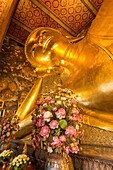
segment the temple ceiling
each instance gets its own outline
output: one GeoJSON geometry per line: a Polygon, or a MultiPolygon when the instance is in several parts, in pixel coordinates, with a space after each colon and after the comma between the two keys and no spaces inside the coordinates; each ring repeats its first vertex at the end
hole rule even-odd
{"type": "Polygon", "coordinates": [[[70,36],[80,36],[80,35],[85,33],[90,25],[92,21],[95,17],[99,9],[102,4],[103,0],[19,0],[18,4],[13,15],[7,34],[9,36],[13,39],[23,44],[25,43],[26,39],[32,30],[39,27],[49,27],[54,28],[61,31],[64,34],[70,36]]]}

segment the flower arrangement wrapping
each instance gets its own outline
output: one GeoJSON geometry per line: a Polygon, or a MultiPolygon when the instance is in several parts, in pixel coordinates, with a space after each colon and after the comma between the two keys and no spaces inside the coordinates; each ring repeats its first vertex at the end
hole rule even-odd
{"type": "Polygon", "coordinates": [[[5,115],[7,116],[1,117],[0,124],[0,136],[2,143],[6,143],[10,141],[11,139],[15,139],[15,136],[16,130],[17,132],[19,127],[18,126],[19,117],[18,119],[17,115],[14,116],[9,113],[10,114],[5,115]]]}
{"type": "Polygon", "coordinates": [[[0,162],[9,161],[13,155],[13,151],[8,150],[4,150],[0,155],[0,162]]]}
{"type": "Polygon", "coordinates": [[[21,154],[19,155],[13,159],[11,167],[11,169],[16,170],[20,170],[27,167],[27,166],[31,164],[30,160],[29,162],[30,159],[27,155],[23,154],[21,154]]]}
{"type": "Polygon", "coordinates": [[[61,89],[59,84],[58,86],[58,90],[56,92],[50,91],[42,96],[37,103],[36,109],[34,113],[32,115],[32,123],[33,127],[32,138],[32,144],[34,148],[34,149],[38,149],[47,150],[50,154],[54,151],[60,153],[64,152],[68,154],[69,154],[69,152],[73,153],[77,153],[79,150],[80,140],[84,134],[84,130],[82,130],[82,116],[80,107],[78,105],[77,97],[73,91],[66,89],[61,89]]]}

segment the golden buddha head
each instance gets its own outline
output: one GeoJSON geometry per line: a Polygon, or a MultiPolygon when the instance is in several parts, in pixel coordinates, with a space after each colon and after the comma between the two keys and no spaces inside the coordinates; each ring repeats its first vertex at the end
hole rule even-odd
{"type": "Polygon", "coordinates": [[[29,35],[25,45],[25,53],[28,60],[34,67],[39,68],[47,69],[52,67],[56,67],[60,66],[61,58],[64,54],[67,47],[68,42],[69,43],[67,38],[64,36],[57,30],[50,28],[45,27],[41,27],[36,29],[29,35]]]}

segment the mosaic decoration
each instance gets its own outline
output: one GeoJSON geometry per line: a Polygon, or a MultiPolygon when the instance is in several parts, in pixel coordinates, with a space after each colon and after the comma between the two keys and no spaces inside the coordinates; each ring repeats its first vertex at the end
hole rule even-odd
{"type": "Polygon", "coordinates": [[[16,38],[14,39],[18,39],[20,43],[23,42],[21,43],[25,43],[25,42],[27,38],[30,33],[31,32],[29,32],[25,29],[19,25],[15,23],[12,21],[9,28],[7,33],[9,34],[7,35],[10,35],[14,37],[16,38]]]}
{"type": "Polygon", "coordinates": [[[81,143],[84,144],[88,145],[89,144],[99,145],[98,146],[100,145],[107,146],[112,146],[113,148],[113,132],[109,131],[108,131],[94,127],[88,125],[84,125],[83,127],[85,130],[84,136],[81,143]]]}

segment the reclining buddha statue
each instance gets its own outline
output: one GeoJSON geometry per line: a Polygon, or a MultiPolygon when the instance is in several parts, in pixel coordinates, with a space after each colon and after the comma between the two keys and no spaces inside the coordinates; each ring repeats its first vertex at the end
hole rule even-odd
{"type": "Polygon", "coordinates": [[[18,110],[16,114],[20,115],[20,126],[22,127],[26,126],[31,123],[30,120],[30,114],[34,108],[41,86],[43,77],[51,70],[51,74],[53,74],[58,71],[59,71],[63,80],[62,86],[74,90],[78,94],[78,98],[80,105],[82,105],[84,112],[84,123],[94,126],[102,128],[108,130],[113,130],[113,17],[113,1],[109,0],[105,0],[102,5],[87,34],[83,39],[83,37],[77,38],[70,38],[65,36],[57,30],[45,27],[38,28],[33,31],[29,36],[26,42],[25,49],[25,53],[27,58],[31,64],[35,67],[41,76],[39,78],[18,110]],[[62,77],[63,70],[67,73],[67,77],[64,80],[62,77]]]}

